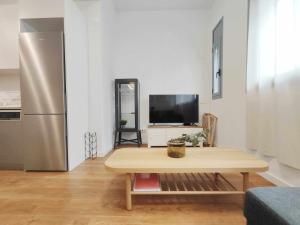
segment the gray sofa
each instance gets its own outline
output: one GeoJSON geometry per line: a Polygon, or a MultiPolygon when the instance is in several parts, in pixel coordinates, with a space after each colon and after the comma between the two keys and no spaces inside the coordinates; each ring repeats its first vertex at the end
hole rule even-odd
{"type": "Polygon", "coordinates": [[[247,220],[247,225],[300,225],[300,188],[280,187],[267,187],[265,188],[257,188],[249,189],[246,193],[245,201],[244,214],[247,220]]]}

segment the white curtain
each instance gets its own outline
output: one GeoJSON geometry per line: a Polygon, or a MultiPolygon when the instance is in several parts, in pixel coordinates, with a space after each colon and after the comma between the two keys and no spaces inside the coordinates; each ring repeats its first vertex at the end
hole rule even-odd
{"type": "Polygon", "coordinates": [[[248,148],[257,150],[266,155],[275,157],[282,163],[300,169],[300,0],[250,0],[249,28],[248,51],[247,82],[247,119],[248,127],[247,140],[248,148]]]}

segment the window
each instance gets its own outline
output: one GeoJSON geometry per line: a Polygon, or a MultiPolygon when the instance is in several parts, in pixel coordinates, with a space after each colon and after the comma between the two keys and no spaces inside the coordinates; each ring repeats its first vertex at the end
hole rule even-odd
{"type": "Polygon", "coordinates": [[[213,35],[212,56],[212,98],[215,99],[222,98],[222,74],[223,54],[223,18],[222,18],[214,29],[213,31],[213,35]]]}

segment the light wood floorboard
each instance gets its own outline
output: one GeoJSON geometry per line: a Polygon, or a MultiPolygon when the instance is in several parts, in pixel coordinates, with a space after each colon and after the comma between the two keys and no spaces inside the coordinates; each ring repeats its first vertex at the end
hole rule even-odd
{"type": "MultiPolygon", "coordinates": [[[[103,166],[104,159],[99,158],[95,160],[89,160],[85,162],[73,171],[68,173],[64,173],[58,172],[54,173],[11,171],[0,171],[0,225],[143,225],[177,225],[181,224],[188,225],[237,225],[246,223],[242,211],[242,196],[157,196],[153,197],[149,196],[135,196],[133,202],[133,211],[129,211],[125,210],[125,176],[107,172],[103,166]]],[[[250,186],[272,186],[272,184],[256,174],[250,174],[250,186]]],[[[228,174],[226,177],[238,185],[242,185],[242,176],[238,174],[228,174]]]]}

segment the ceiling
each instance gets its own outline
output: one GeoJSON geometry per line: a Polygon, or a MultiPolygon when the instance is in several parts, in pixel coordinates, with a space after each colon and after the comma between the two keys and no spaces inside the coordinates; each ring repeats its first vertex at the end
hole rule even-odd
{"type": "Polygon", "coordinates": [[[189,9],[210,9],[212,5],[214,0],[113,0],[114,2],[115,8],[119,11],[143,11],[162,10],[168,10],[189,9]]]}
{"type": "Polygon", "coordinates": [[[18,0],[0,0],[0,5],[6,5],[17,4],[18,2],[18,0]]]}

